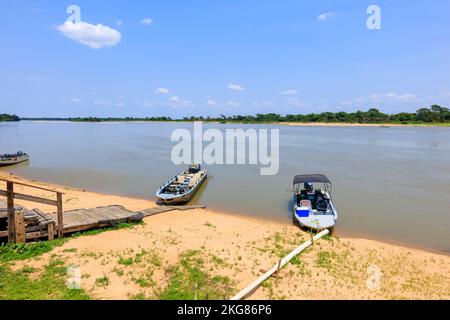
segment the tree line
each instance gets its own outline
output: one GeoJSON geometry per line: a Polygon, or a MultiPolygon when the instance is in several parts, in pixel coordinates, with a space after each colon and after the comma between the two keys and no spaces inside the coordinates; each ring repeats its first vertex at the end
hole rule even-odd
{"type": "Polygon", "coordinates": [[[450,110],[446,108],[436,105],[434,105],[429,108],[422,108],[413,113],[384,114],[374,107],[366,112],[360,111],[349,113],[342,111],[333,113],[331,112],[304,114],[296,114],[298,115],[289,114],[284,116],[276,113],[262,114],[258,114],[255,116],[245,116],[239,115],[229,116],[221,115],[219,118],[189,117],[184,118],[185,121],[208,121],[231,122],[258,122],[267,123],[288,122],[311,123],[319,122],[326,123],[381,123],[399,123],[403,124],[424,123],[450,123],[450,110]]]}
{"type": "Polygon", "coordinates": [[[17,115],[1,114],[0,115],[0,122],[7,122],[20,121],[20,119],[17,115]]]}
{"type": "MultiPolygon", "coordinates": [[[[22,118],[22,120],[72,121],[73,122],[109,122],[146,121],[164,122],[173,121],[195,121],[216,122],[225,123],[229,122],[242,123],[276,123],[281,122],[318,123],[340,123],[385,124],[393,123],[401,124],[440,123],[450,123],[450,109],[438,105],[434,105],[429,108],[421,108],[413,113],[409,113],[385,114],[374,108],[364,111],[358,111],[350,113],[342,111],[338,112],[330,112],[303,114],[295,114],[282,115],[274,113],[251,115],[238,115],[228,116],[222,115],[218,117],[207,117],[199,116],[185,117],[181,119],[173,119],[169,117],[133,117],[117,118],[111,117],[107,118],[93,117],[59,118],[22,118]]],[[[16,121],[21,120],[16,115],[0,115],[0,121],[16,121]]]]}

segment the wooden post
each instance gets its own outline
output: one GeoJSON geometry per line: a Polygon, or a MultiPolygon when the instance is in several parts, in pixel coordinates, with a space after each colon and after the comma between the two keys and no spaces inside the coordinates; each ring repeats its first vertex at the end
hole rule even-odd
{"type": "Polygon", "coordinates": [[[8,242],[11,243],[15,241],[16,240],[15,235],[15,216],[14,197],[14,193],[13,182],[7,182],[7,201],[8,223],[8,242]]]}
{"type": "Polygon", "coordinates": [[[63,225],[63,211],[62,194],[58,192],[57,195],[57,207],[58,225],[58,236],[59,238],[63,238],[64,234],[63,225]]]}
{"type": "Polygon", "coordinates": [[[26,243],[26,235],[24,217],[24,210],[20,210],[16,212],[15,219],[15,242],[18,243],[26,243]]]}
{"type": "Polygon", "coordinates": [[[47,231],[48,235],[48,241],[53,241],[54,239],[54,223],[50,223],[47,228],[49,229],[47,231]]]}
{"type": "Polygon", "coordinates": [[[280,258],[279,260],[277,268],[277,271],[274,273],[276,274],[280,271],[281,267],[282,260],[280,258]]]}

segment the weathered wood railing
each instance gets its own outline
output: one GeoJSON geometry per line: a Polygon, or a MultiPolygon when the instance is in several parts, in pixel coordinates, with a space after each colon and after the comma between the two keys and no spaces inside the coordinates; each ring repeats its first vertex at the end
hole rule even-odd
{"type": "Polygon", "coordinates": [[[6,183],[6,190],[0,190],[0,195],[7,198],[8,231],[8,242],[25,242],[26,240],[24,220],[24,213],[20,211],[16,212],[14,201],[15,199],[34,202],[57,207],[57,225],[58,237],[61,238],[64,236],[63,227],[63,193],[54,190],[17,182],[4,179],[0,179],[2,181],[6,183]],[[14,185],[19,185],[25,187],[33,188],[52,193],[56,195],[56,200],[54,200],[28,195],[14,192],[14,185]]]}

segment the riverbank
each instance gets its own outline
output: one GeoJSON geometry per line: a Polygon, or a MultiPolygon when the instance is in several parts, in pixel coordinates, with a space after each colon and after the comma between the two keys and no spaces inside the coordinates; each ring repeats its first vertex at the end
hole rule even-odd
{"type": "Polygon", "coordinates": [[[293,122],[287,122],[283,123],[275,123],[275,124],[287,126],[304,126],[309,127],[307,126],[318,127],[450,127],[450,123],[445,123],[425,124],[427,123],[419,124],[413,124],[415,123],[408,124],[386,123],[344,123],[322,122],[305,123],[293,122]]]}
{"type": "MultiPolygon", "coordinates": [[[[222,299],[233,295],[275,264],[282,257],[298,245],[309,239],[310,235],[293,226],[267,220],[227,214],[217,211],[196,209],[184,212],[172,212],[146,218],[142,224],[115,230],[72,238],[42,255],[21,261],[0,262],[0,267],[7,268],[10,277],[17,275],[31,279],[45,286],[47,281],[53,281],[46,276],[50,267],[75,265],[80,267],[81,286],[92,299],[193,299],[196,291],[199,298],[222,299]]],[[[253,299],[450,299],[450,256],[364,239],[341,238],[337,237],[324,239],[295,259],[275,277],[267,282],[249,298],[253,299]],[[378,270],[380,277],[378,282],[376,277],[378,270]]],[[[0,177],[49,188],[64,192],[64,209],[68,210],[109,205],[121,205],[135,211],[156,206],[153,201],[101,194],[73,188],[34,181],[0,173],[0,177]]],[[[0,299],[9,298],[15,282],[11,279],[11,288],[0,284],[0,299]]],[[[37,208],[51,213],[52,208],[45,205],[16,201],[27,208],[37,208]]],[[[20,187],[17,191],[39,196],[47,196],[44,191],[37,191],[20,187]]]]}
{"type": "MultiPolygon", "coordinates": [[[[203,119],[204,120],[197,120],[209,124],[225,124],[240,125],[238,124],[246,125],[250,124],[259,125],[275,125],[288,126],[333,127],[450,127],[450,123],[361,123],[339,122],[282,122],[260,121],[216,121],[218,120],[211,121],[203,119]]],[[[192,123],[195,121],[189,120],[146,120],[142,119],[136,120],[123,120],[117,119],[113,120],[91,121],[74,121],[67,119],[23,119],[20,121],[28,121],[46,123],[64,123],[68,122],[73,123],[144,123],[192,123]]]]}

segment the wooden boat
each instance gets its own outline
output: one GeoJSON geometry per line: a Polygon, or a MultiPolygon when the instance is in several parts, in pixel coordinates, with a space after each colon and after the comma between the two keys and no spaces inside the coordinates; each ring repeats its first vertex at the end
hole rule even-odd
{"type": "Polygon", "coordinates": [[[329,229],[332,234],[338,218],[338,213],[334,206],[331,195],[332,187],[332,183],[325,175],[319,174],[310,174],[308,175],[299,175],[294,178],[294,194],[293,223],[305,228],[316,230],[320,230],[329,229]],[[323,188],[317,188],[317,185],[321,185],[323,188]]]}
{"type": "Polygon", "coordinates": [[[164,204],[172,204],[185,203],[191,200],[194,195],[198,190],[202,183],[206,181],[208,175],[207,171],[201,169],[201,166],[198,164],[192,164],[187,170],[182,172],[167,182],[161,187],[157,190],[156,195],[159,200],[164,204]]]}
{"type": "Polygon", "coordinates": [[[30,160],[29,159],[29,155],[20,151],[19,151],[15,154],[6,154],[0,155],[0,166],[7,166],[16,164],[30,160]]]}

